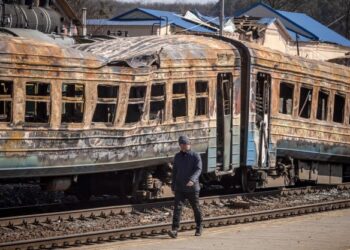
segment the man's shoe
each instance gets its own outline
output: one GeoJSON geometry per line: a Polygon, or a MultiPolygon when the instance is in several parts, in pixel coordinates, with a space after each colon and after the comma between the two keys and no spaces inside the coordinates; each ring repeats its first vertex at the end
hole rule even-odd
{"type": "Polygon", "coordinates": [[[172,238],[177,238],[177,231],[175,230],[170,230],[169,232],[168,230],[168,235],[172,238]]]}
{"type": "Polygon", "coordinates": [[[196,236],[201,236],[203,229],[203,227],[198,227],[200,228],[196,228],[195,235],[196,236]]]}

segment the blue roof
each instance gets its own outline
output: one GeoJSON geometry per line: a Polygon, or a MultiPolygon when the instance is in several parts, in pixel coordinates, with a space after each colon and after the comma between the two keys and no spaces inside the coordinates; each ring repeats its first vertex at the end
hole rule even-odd
{"type": "Polygon", "coordinates": [[[130,23],[131,26],[133,22],[142,22],[153,20],[162,20],[162,25],[166,25],[166,22],[171,23],[171,24],[182,28],[189,31],[200,32],[212,32],[214,31],[210,29],[202,26],[198,24],[184,19],[179,15],[173,12],[156,10],[143,8],[135,8],[123,14],[113,18],[109,20],[111,21],[115,21],[124,22],[126,21],[130,23]],[[150,18],[146,19],[125,19],[121,18],[135,11],[140,11],[150,16],[150,18]]]}
{"type": "Polygon", "coordinates": [[[350,46],[350,40],[342,36],[336,32],[317,21],[309,16],[303,13],[296,13],[284,11],[277,10],[278,14],[279,13],[296,24],[303,27],[318,38],[319,41],[328,42],[342,45],[346,46],[350,46]]]}
{"type": "MultiPolygon", "coordinates": [[[[303,13],[298,13],[276,10],[269,6],[263,3],[256,3],[251,6],[247,9],[241,10],[235,13],[235,16],[239,16],[243,15],[247,12],[259,6],[262,6],[269,10],[281,18],[288,21],[294,25],[298,28],[301,29],[311,37],[303,36],[300,33],[298,39],[301,41],[305,41],[316,40],[324,42],[333,43],[345,46],[350,46],[350,40],[344,37],[317,21],[311,17],[303,13]]],[[[291,27],[286,27],[289,33],[294,40],[297,32],[291,27]]]]}

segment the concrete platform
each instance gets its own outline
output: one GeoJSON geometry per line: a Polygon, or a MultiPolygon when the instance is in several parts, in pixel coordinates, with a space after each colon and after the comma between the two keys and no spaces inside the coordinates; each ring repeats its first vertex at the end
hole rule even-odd
{"type": "Polygon", "coordinates": [[[171,250],[192,249],[190,250],[199,249],[217,250],[226,249],[253,250],[293,250],[297,249],[334,250],[350,250],[350,209],[335,211],[282,219],[223,227],[209,229],[205,229],[202,237],[197,237],[193,236],[194,232],[191,231],[180,233],[177,239],[171,239],[165,235],[142,239],[123,241],[98,245],[94,245],[76,248],[80,250],[95,250],[99,249],[110,250],[157,250],[164,249],[171,250]]]}

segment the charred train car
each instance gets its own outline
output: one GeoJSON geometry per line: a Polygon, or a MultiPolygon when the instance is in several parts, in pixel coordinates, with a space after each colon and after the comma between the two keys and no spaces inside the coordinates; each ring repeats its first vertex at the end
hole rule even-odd
{"type": "Polygon", "coordinates": [[[186,134],[191,138],[193,148],[201,154],[204,164],[201,180],[204,185],[218,182],[225,186],[239,185],[246,191],[252,191],[257,187],[289,186],[302,181],[331,184],[349,181],[350,171],[350,69],[344,66],[289,56],[255,45],[224,38],[189,35],[123,38],[79,46],[73,49],[18,38],[0,37],[0,181],[27,179],[38,180],[50,190],[71,190],[82,196],[108,191],[122,195],[138,195],[149,198],[168,195],[171,178],[171,159],[178,150],[177,139],[179,135],[186,134]]]}

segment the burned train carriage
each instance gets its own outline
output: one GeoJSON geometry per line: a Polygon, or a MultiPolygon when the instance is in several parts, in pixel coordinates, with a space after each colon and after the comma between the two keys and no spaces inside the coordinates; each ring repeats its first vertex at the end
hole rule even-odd
{"type": "Polygon", "coordinates": [[[178,151],[177,137],[186,133],[191,139],[193,148],[201,154],[204,164],[201,180],[204,185],[221,182],[224,186],[239,185],[246,191],[251,191],[258,187],[266,187],[292,185],[303,180],[326,184],[349,181],[350,171],[350,69],[346,67],[289,56],[251,44],[242,43],[231,39],[190,35],[175,36],[123,38],[85,45],[70,49],[19,38],[1,37],[0,45],[0,181],[36,179],[47,189],[73,191],[85,198],[92,193],[111,192],[120,195],[137,195],[150,198],[170,195],[171,163],[174,153],[178,151]]]}

